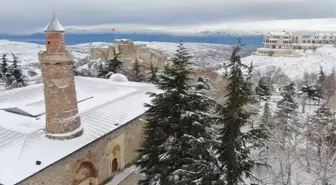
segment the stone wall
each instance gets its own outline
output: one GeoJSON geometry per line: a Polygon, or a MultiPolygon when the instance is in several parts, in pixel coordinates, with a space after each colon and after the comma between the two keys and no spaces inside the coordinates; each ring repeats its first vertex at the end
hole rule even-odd
{"type": "Polygon", "coordinates": [[[143,138],[142,130],[144,123],[140,118],[127,124],[108,135],[99,139],[74,153],[59,161],[20,183],[20,185],[65,185],[81,185],[93,183],[93,185],[97,185],[104,184],[111,179],[115,175],[119,173],[126,167],[132,164],[136,158],[137,155],[135,151],[140,147],[143,142],[144,136],[143,138]],[[113,149],[116,145],[120,146],[120,158],[119,167],[117,172],[112,172],[111,164],[113,156],[113,149]]]}
{"type": "Polygon", "coordinates": [[[299,57],[300,55],[299,53],[292,49],[278,49],[262,48],[258,48],[256,52],[254,53],[255,55],[270,56],[278,56],[295,57],[299,57]]]}

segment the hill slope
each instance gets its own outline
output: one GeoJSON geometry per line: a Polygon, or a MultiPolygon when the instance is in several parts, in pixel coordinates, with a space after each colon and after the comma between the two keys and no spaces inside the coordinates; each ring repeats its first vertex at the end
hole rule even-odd
{"type": "MultiPolygon", "coordinates": [[[[278,57],[262,56],[252,55],[242,58],[242,62],[247,65],[253,64],[255,70],[257,70],[264,73],[269,66],[274,66],[279,68],[288,76],[293,80],[303,77],[305,72],[313,73],[317,73],[320,71],[320,67],[322,67],[324,71],[328,73],[332,71],[336,66],[336,48],[329,46],[324,46],[319,48],[313,53],[312,51],[300,52],[301,56],[299,57],[278,57]]],[[[225,69],[221,69],[217,72],[222,73],[225,69]]]]}

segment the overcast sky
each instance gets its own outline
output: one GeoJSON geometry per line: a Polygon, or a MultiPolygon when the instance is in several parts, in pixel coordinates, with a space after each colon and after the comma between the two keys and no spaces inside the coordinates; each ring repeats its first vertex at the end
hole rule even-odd
{"type": "Polygon", "coordinates": [[[45,27],[54,11],[64,27],[71,26],[78,27],[102,25],[110,25],[116,27],[122,25],[127,25],[131,27],[144,28],[148,27],[169,29],[188,28],[188,29],[222,25],[222,27],[235,26],[230,29],[235,29],[236,24],[238,29],[244,29],[244,24],[249,25],[246,29],[257,29],[261,26],[265,27],[264,23],[275,24],[287,24],[285,20],[296,20],[295,24],[291,21],[291,26],[301,27],[301,23],[307,25],[307,19],[315,19],[316,29],[318,29],[325,25],[328,29],[336,27],[335,19],[336,17],[336,0],[164,0],[62,0],[6,0],[1,3],[0,10],[0,33],[17,33],[31,31],[45,27]],[[251,28],[250,22],[257,22],[256,28],[251,28]]]}

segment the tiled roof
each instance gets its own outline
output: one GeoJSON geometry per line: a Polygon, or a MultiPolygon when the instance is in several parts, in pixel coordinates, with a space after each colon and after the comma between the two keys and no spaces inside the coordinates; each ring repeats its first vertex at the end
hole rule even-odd
{"type": "MultiPolygon", "coordinates": [[[[42,84],[27,87],[1,93],[0,94],[0,162],[1,166],[0,171],[0,184],[8,185],[17,183],[34,174],[44,168],[70,154],[110,132],[140,116],[147,111],[143,104],[150,102],[150,97],[145,93],[150,92],[159,92],[157,88],[151,84],[128,82],[114,82],[104,79],[81,77],[76,77],[75,79],[77,94],[78,100],[88,97],[92,97],[91,98],[81,102],[78,105],[84,131],[83,135],[77,138],[63,141],[48,139],[44,134],[45,120],[44,109],[43,86],[42,84]],[[42,116],[36,117],[21,115],[4,110],[15,105],[19,108],[28,105],[34,105],[38,112],[42,112],[42,116]],[[42,161],[40,165],[35,164],[36,160],[42,161]]],[[[24,110],[29,113],[35,112],[31,107],[24,110]]]]}

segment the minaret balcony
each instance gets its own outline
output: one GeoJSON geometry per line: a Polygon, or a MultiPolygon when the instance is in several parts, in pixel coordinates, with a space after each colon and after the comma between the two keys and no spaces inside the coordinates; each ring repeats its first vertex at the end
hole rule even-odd
{"type": "Polygon", "coordinates": [[[66,62],[73,61],[73,57],[69,51],[64,52],[60,53],[48,53],[44,51],[40,51],[38,55],[39,61],[56,62],[66,62]]]}

